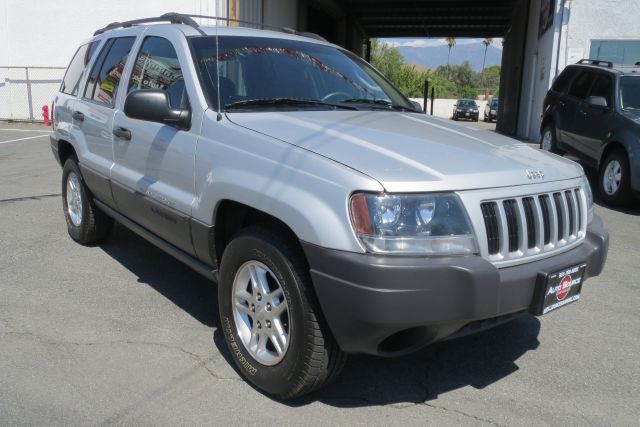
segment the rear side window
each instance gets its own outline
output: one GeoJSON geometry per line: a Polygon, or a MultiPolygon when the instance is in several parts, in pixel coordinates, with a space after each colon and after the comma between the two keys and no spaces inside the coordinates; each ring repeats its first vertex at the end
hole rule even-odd
{"type": "Polygon", "coordinates": [[[185,86],[183,75],[177,56],[175,49],[169,41],[160,37],[146,37],[143,43],[136,60],[129,84],[128,92],[143,89],[156,89],[165,91],[169,97],[170,106],[173,108],[188,108],[188,103],[186,95],[185,86]]]}
{"type": "Polygon", "coordinates": [[[569,95],[573,96],[579,99],[585,99],[594,80],[595,76],[592,72],[584,71],[574,80],[569,89],[569,95]]]}
{"type": "Polygon", "coordinates": [[[101,52],[94,65],[86,85],[83,97],[113,107],[117,90],[128,55],[135,40],[135,37],[120,37],[122,38],[110,39],[101,52]]]}
{"type": "Polygon", "coordinates": [[[60,91],[64,93],[76,96],[79,91],[79,86],[82,74],[94,55],[99,45],[99,41],[93,41],[79,47],[71,61],[64,76],[60,91]]]}
{"type": "Polygon", "coordinates": [[[612,106],[612,80],[610,76],[604,75],[599,75],[591,90],[590,96],[597,96],[604,97],[607,102],[607,106],[612,106]]]}

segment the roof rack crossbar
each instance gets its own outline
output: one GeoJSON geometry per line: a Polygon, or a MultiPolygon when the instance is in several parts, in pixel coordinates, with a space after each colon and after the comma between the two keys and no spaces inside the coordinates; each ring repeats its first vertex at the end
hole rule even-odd
{"type": "Polygon", "coordinates": [[[94,36],[104,33],[104,32],[118,28],[128,28],[136,25],[160,22],[168,22],[176,24],[185,24],[199,30],[199,26],[193,19],[188,16],[175,13],[167,13],[157,17],[145,18],[121,22],[114,22],[94,32],[94,36]]]}
{"type": "Polygon", "coordinates": [[[94,36],[118,28],[128,28],[136,25],[160,22],[168,22],[178,24],[184,24],[192,27],[204,35],[206,34],[201,30],[199,24],[192,18],[200,18],[224,21],[257,26],[261,29],[268,29],[302,36],[312,38],[323,41],[327,41],[325,38],[317,34],[308,32],[299,32],[291,28],[274,26],[248,21],[236,19],[212,16],[204,15],[200,15],[182,14],[171,12],[157,17],[145,18],[121,22],[114,22],[94,32],[94,36]]]}
{"type": "Polygon", "coordinates": [[[578,64],[585,64],[599,66],[604,66],[608,68],[613,68],[613,63],[610,61],[606,61],[594,59],[582,59],[578,61],[578,64]]]}

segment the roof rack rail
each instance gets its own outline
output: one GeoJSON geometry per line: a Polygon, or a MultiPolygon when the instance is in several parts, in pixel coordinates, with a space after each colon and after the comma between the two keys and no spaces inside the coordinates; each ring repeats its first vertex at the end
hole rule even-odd
{"type": "Polygon", "coordinates": [[[301,36],[305,37],[312,38],[322,41],[327,41],[325,38],[315,33],[307,32],[300,32],[288,27],[283,27],[273,26],[255,22],[237,19],[203,15],[186,14],[182,16],[193,18],[199,18],[219,20],[227,22],[233,22],[242,24],[253,25],[260,27],[260,29],[268,29],[301,36]]]}
{"type": "Polygon", "coordinates": [[[191,18],[189,16],[175,13],[167,13],[157,17],[145,18],[121,22],[114,22],[94,32],[94,36],[118,28],[128,28],[136,25],[159,22],[168,22],[176,24],[183,24],[188,25],[202,32],[199,28],[199,25],[191,18]]]}
{"type": "Polygon", "coordinates": [[[94,36],[114,29],[131,27],[137,25],[160,22],[168,22],[176,24],[184,24],[192,27],[204,35],[206,34],[200,29],[200,25],[192,18],[200,18],[217,20],[257,26],[261,29],[269,29],[310,38],[327,42],[325,38],[317,34],[309,32],[299,32],[291,28],[272,26],[254,22],[236,19],[212,16],[204,15],[200,15],[182,14],[171,12],[157,17],[145,18],[121,22],[114,22],[94,32],[94,36]]]}
{"type": "Polygon", "coordinates": [[[599,66],[605,66],[608,68],[613,68],[613,64],[611,61],[607,61],[592,59],[582,59],[578,61],[578,64],[585,64],[599,66]]]}

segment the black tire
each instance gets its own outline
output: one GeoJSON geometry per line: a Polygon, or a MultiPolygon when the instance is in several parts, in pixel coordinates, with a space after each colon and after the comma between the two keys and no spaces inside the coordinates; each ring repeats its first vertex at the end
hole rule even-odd
{"type": "Polygon", "coordinates": [[[95,204],[92,196],[83,179],[75,157],[71,156],[66,161],[63,167],[62,182],[62,198],[63,210],[67,226],[68,233],[73,240],[84,245],[90,245],[98,243],[104,240],[109,234],[113,226],[114,220],[99,210],[95,204]],[[75,175],[79,184],[80,204],[82,214],[78,224],[75,224],[68,209],[67,182],[71,174],[75,175]]]}
{"type": "Polygon", "coordinates": [[[280,235],[265,228],[251,227],[240,232],[225,249],[222,258],[218,286],[218,298],[221,323],[226,342],[238,369],[247,381],[265,393],[279,399],[292,399],[311,392],[325,385],[336,377],[344,365],[346,356],[337,345],[323,317],[313,289],[308,266],[302,254],[292,244],[288,244],[280,235]],[[289,345],[281,360],[274,365],[268,366],[260,362],[249,353],[238,332],[233,310],[233,285],[236,275],[244,264],[251,261],[257,261],[267,266],[281,286],[289,308],[289,345]]]}
{"type": "Polygon", "coordinates": [[[556,136],[556,130],[553,124],[548,124],[544,126],[543,131],[540,138],[540,146],[539,144],[540,149],[548,151],[555,154],[563,156],[564,152],[558,148],[556,136]],[[544,140],[547,133],[549,133],[550,141],[549,149],[546,150],[544,146],[544,140]]]}
{"type": "Polygon", "coordinates": [[[453,118],[453,120],[456,121],[458,120],[457,114],[456,116],[454,113],[453,118]]]}
{"type": "Polygon", "coordinates": [[[600,166],[598,184],[600,195],[603,201],[612,205],[625,206],[630,204],[632,200],[632,195],[630,183],[630,171],[628,158],[626,152],[619,150],[615,150],[607,155],[607,156],[600,166]],[[617,189],[611,193],[612,188],[606,188],[605,183],[607,180],[609,172],[608,168],[617,165],[619,165],[620,173],[620,181],[617,189]]]}

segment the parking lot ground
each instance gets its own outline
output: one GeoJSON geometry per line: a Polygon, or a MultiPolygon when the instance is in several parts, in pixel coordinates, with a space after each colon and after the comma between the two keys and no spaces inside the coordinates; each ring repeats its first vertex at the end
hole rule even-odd
{"type": "Polygon", "coordinates": [[[603,275],[586,281],[581,301],[542,317],[525,316],[503,326],[473,336],[436,344],[406,357],[390,359],[353,355],[335,384],[294,403],[277,402],[257,392],[240,379],[232,365],[219,328],[215,286],[119,225],[105,243],[90,248],[77,245],[67,236],[60,201],[60,169],[52,157],[45,127],[5,124],[0,127],[0,425],[86,425],[91,424],[164,425],[588,425],[637,425],[640,414],[640,228],[640,208],[619,210],[597,205],[596,212],[602,216],[611,234],[609,259],[603,275]]]}

